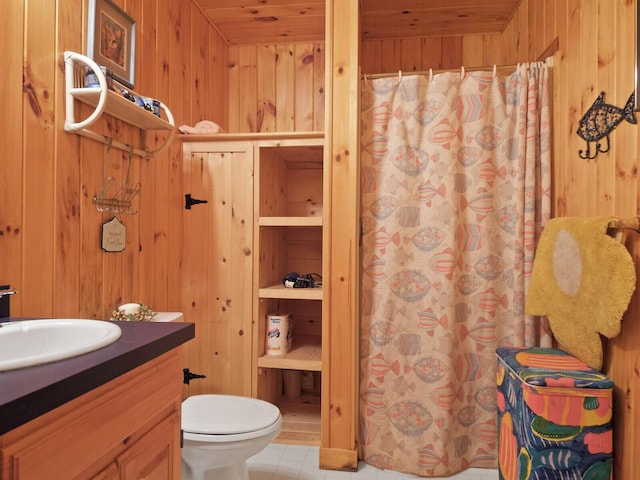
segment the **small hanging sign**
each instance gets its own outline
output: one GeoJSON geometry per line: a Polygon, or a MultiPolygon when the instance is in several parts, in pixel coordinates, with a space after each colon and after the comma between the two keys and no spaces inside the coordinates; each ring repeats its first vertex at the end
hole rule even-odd
{"type": "Polygon", "coordinates": [[[125,250],[126,240],[126,226],[120,222],[117,218],[113,217],[112,219],[102,225],[102,249],[108,252],[119,252],[125,250]]]}

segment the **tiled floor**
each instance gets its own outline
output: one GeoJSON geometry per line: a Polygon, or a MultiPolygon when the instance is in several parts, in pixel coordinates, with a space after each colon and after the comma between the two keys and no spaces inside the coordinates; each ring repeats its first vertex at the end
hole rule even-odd
{"type": "MultiPolygon", "coordinates": [[[[414,480],[423,478],[396,472],[380,470],[360,462],[358,472],[342,472],[323,470],[318,469],[318,447],[281,444],[272,443],[264,450],[249,460],[250,480],[404,480],[414,480]]],[[[448,480],[498,480],[498,474],[496,470],[477,469],[470,469],[449,477],[442,477],[448,480]]]]}

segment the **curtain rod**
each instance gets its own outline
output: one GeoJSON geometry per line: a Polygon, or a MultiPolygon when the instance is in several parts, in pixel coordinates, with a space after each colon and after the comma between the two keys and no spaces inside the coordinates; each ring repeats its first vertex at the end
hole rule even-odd
{"type": "Polygon", "coordinates": [[[467,67],[460,67],[460,69],[439,69],[435,70],[433,69],[422,71],[416,71],[404,72],[400,69],[398,72],[388,73],[368,74],[364,72],[361,76],[362,79],[372,79],[392,77],[396,76],[401,78],[404,75],[430,75],[451,72],[460,71],[462,76],[466,72],[480,71],[485,70],[493,70],[494,72],[506,70],[510,70],[515,71],[520,64],[516,64],[512,65],[500,65],[473,67],[465,68],[467,67]]]}

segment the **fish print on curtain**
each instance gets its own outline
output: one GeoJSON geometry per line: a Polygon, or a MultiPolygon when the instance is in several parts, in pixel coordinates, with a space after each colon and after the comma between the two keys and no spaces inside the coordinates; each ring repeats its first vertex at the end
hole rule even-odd
{"type": "Polygon", "coordinates": [[[496,468],[496,347],[535,345],[550,334],[533,319],[524,317],[524,299],[534,255],[536,239],[550,212],[550,134],[546,65],[523,65],[512,75],[500,77],[487,72],[437,74],[432,77],[412,76],[364,80],[362,97],[361,214],[363,231],[360,396],[362,457],[375,467],[426,476],[447,476],[470,467],[496,468]]]}

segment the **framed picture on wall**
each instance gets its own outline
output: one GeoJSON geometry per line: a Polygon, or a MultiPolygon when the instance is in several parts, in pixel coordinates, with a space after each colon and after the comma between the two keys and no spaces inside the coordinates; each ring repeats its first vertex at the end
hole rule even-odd
{"type": "Polygon", "coordinates": [[[130,88],[134,88],[135,46],[135,38],[136,22],[115,4],[108,0],[89,0],[87,39],[87,56],[95,61],[98,65],[107,67],[115,79],[130,88]]]}

